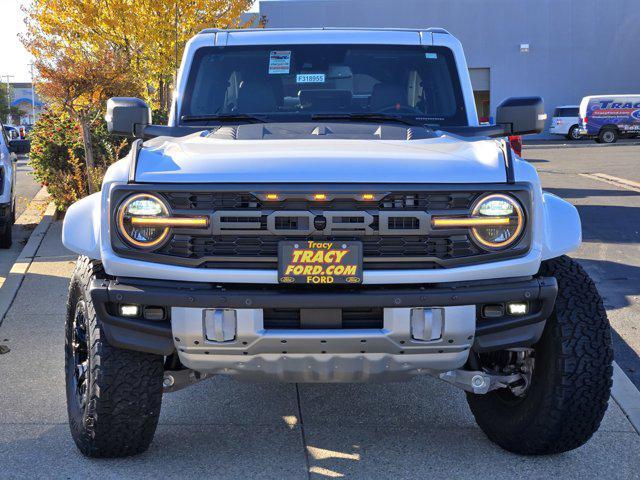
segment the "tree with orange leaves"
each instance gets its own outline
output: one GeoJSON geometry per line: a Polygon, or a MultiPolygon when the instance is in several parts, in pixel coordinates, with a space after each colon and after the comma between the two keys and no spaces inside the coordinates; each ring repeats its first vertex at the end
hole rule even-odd
{"type": "Polygon", "coordinates": [[[91,173],[95,166],[90,127],[97,117],[102,114],[102,108],[109,97],[136,94],[138,85],[127,76],[127,63],[118,53],[106,50],[99,56],[84,50],[69,51],[62,49],[47,61],[37,58],[35,63],[40,75],[38,83],[41,94],[66,111],[79,122],[83,141],[88,175],[89,190],[93,191],[91,173]]]}

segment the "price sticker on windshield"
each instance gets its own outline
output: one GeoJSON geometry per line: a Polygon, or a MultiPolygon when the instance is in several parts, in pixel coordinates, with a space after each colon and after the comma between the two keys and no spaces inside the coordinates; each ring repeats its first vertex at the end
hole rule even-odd
{"type": "Polygon", "coordinates": [[[296,74],[296,83],[325,83],[325,74],[321,73],[310,73],[306,74],[296,74]]]}
{"type": "Polygon", "coordinates": [[[269,58],[269,74],[290,74],[291,51],[271,51],[269,58]]]}

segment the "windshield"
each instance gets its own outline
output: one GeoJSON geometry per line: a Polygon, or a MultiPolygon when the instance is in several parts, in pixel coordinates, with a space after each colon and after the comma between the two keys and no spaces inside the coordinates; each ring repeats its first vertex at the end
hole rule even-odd
{"type": "Polygon", "coordinates": [[[370,45],[269,45],[270,46],[214,47],[200,48],[195,54],[182,104],[181,123],[218,115],[258,115],[268,121],[309,121],[315,116],[328,114],[347,115],[390,114],[429,125],[467,125],[467,117],[452,50],[444,47],[370,45]]]}

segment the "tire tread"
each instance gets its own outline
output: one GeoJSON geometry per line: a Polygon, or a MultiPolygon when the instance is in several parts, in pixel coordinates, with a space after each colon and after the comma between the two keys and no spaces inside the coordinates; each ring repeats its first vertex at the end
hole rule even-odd
{"type": "Polygon", "coordinates": [[[162,400],[163,356],[121,349],[109,345],[88,294],[90,284],[93,279],[106,277],[101,263],[84,257],[79,257],[69,289],[68,315],[72,317],[75,311],[75,306],[81,294],[84,298],[87,308],[88,335],[90,342],[90,385],[87,410],[81,421],[76,421],[70,411],[69,417],[72,435],[80,451],[88,457],[124,457],[138,454],[147,450],[153,438],[157,426],[162,400]]]}

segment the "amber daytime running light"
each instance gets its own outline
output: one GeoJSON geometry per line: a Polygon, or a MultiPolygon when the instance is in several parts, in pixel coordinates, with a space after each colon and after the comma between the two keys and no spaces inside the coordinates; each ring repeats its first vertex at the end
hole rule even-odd
{"type": "Polygon", "coordinates": [[[484,248],[489,250],[502,249],[511,245],[518,239],[524,228],[524,215],[523,210],[516,198],[503,194],[489,194],[479,199],[474,205],[470,217],[433,217],[432,222],[433,228],[470,228],[474,241],[484,248]]]}
{"type": "Polygon", "coordinates": [[[167,237],[171,228],[208,228],[208,217],[176,217],[170,215],[168,206],[161,198],[151,194],[142,193],[130,196],[120,206],[117,217],[118,228],[125,241],[134,246],[142,248],[150,248],[155,247],[162,243],[167,237]]]}

